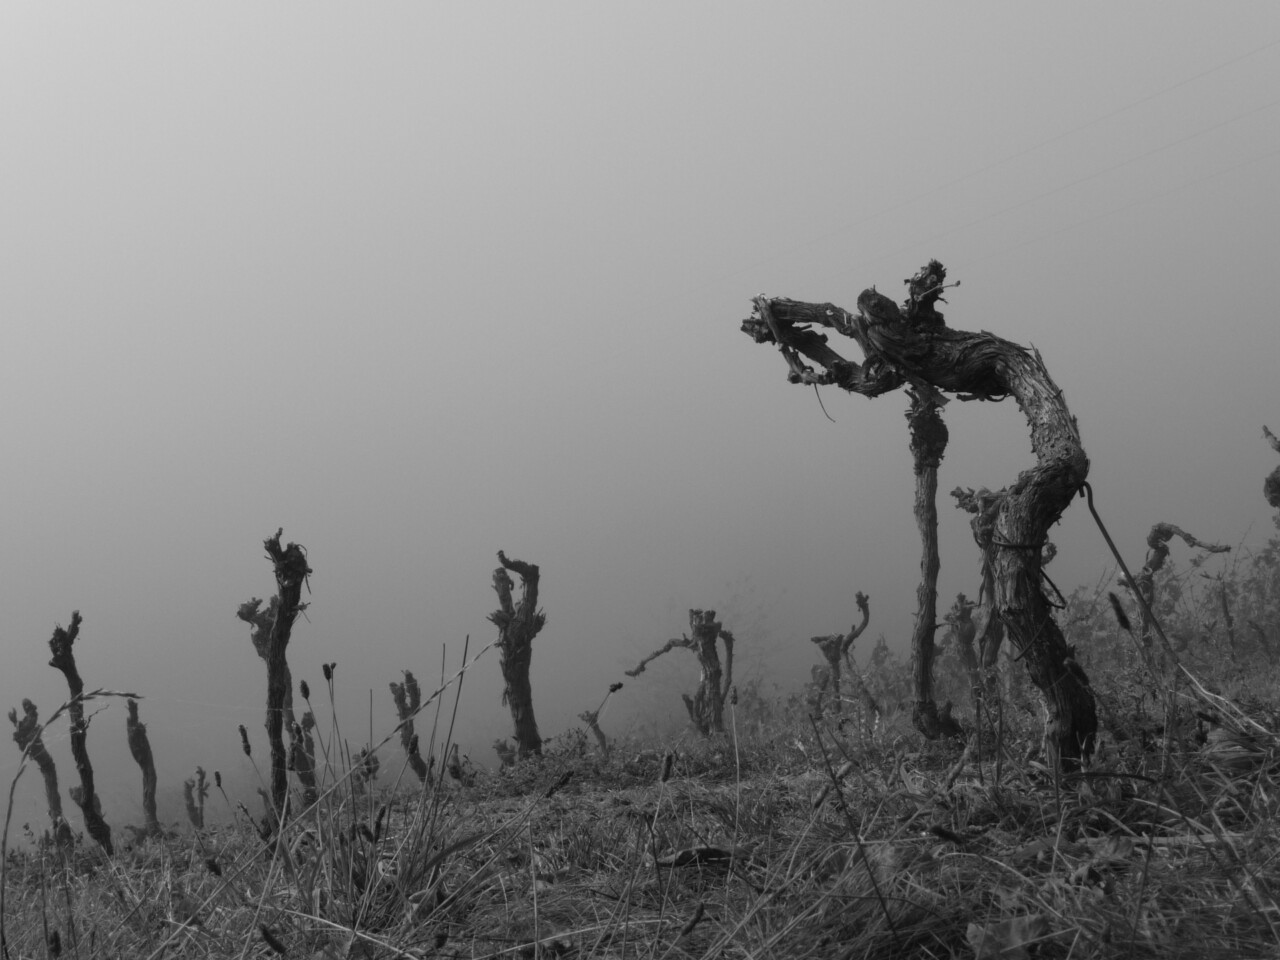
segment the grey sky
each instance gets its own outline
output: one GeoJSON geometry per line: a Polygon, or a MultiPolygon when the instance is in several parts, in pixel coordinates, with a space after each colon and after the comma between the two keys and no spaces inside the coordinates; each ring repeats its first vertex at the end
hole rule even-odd
{"type": "MultiPolygon", "coordinates": [[[[1280,7],[1272,4],[735,4],[7,5],[0,9],[0,290],[5,338],[0,360],[4,511],[0,516],[0,706],[32,697],[46,714],[66,696],[44,641],[78,607],[86,618],[77,652],[88,685],[138,690],[166,780],[235,761],[237,722],[260,737],[263,676],[235,607],[274,588],[259,544],[279,526],[311,552],[313,604],[290,649],[295,675],[319,686],[319,663],[336,659],[350,728],[391,717],[386,685],[404,667],[437,677],[442,645],[487,644],[496,550],[542,565],[548,625],[534,655],[534,697],[544,734],[560,733],[644,652],[683,629],[688,605],[769,613],[768,644],[743,633],[739,668],[799,678],[817,658],[807,637],[847,627],[856,589],[871,595],[872,627],[901,649],[909,633],[919,561],[902,396],[822,399],[785,382],[782,360],[737,332],[755,293],[852,304],[866,285],[900,298],[903,278],[934,256],[957,278],[947,322],[1038,346],[1079,420],[1101,510],[1132,559],[1152,522],[1175,521],[1203,538],[1259,543],[1271,529],[1260,483],[1274,463],[1259,428],[1280,425],[1271,281],[1280,251],[1280,7]]],[[[1006,485],[1031,458],[1016,407],[952,403],[940,488],[1006,485]]],[[[462,737],[486,763],[485,743],[509,731],[492,654],[468,677],[462,737]]],[[[1053,576],[1064,588],[1097,577],[1108,560],[1084,509],[1074,507],[1059,529],[1053,576]]],[[[943,498],[943,598],[977,590],[976,557],[965,522],[943,498]]],[[[124,707],[112,704],[92,727],[91,748],[123,747],[124,707]]],[[[639,703],[653,702],[639,680],[618,695],[619,717],[639,703]]],[[[691,659],[654,679],[693,675],[691,659]]]]}

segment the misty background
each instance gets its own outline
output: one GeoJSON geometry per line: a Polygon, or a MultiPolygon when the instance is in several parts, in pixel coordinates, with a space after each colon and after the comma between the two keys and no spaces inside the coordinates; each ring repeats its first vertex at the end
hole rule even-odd
{"type": "MultiPolygon", "coordinates": [[[[295,678],[321,690],[320,664],[336,660],[340,721],[354,749],[395,723],[388,683],[408,667],[433,689],[446,645],[449,669],[493,639],[495,552],[539,564],[548,625],[535,642],[532,685],[542,735],[562,734],[648,651],[686,630],[688,607],[713,607],[739,639],[735,673],[796,689],[819,656],[809,637],[849,629],[857,590],[869,593],[873,620],[854,652],[861,662],[879,634],[905,656],[920,565],[902,392],[871,400],[823,389],[826,419],[812,390],[787,384],[782,358],[738,332],[757,293],[853,306],[865,286],[902,299],[902,280],[934,256],[962,286],[949,292],[948,323],[1037,346],[1079,420],[1099,509],[1131,564],[1141,564],[1147,529],[1160,520],[1245,549],[1274,533],[1260,486],[1275,462],[1260,427],[1280,428],[1272,280],[1280,254],[1280,6],[1259,4],[734,4],[6,5],[0,9],[0,438],[0,653],[0,707],[35,700],[44,719],[68,696],[63,676],[47,666],[49,634],[78,608],[86,618],[75,651],[86,686],[138,692],[169,800],[198,764],[244,782],[236,725],[245,724],[261,758],[265,670],[235,609],[276,589],[261,543],[277,529],[306,548],[315,574],[288,652],[295,678]]],[[[1007,485],[1032,460],[1024,422],[1013,403],[948,405],[951,440],[938,487],[1007,485]]],[[[601,721],[606,733],[679,728],[697,663],[677,650],[615,695],[601,721]]],[[[110,823],[139,822],[138,773],[125,748],[123,701],[98,701],[89,736],[110,823]]],[[[467,673],[455,736],[478,765],[494,765],[491,740],[511,733],[495,650],[467,673]]],[[[1060,552],[1049,572],[1064,591],[1104,574],[1110,556],[1081,502],[1052,534],[1060,552]]],[[[940,613],[960,590],[977,595],[979,568],[966,518],[942,495],[940,613]]],[[[39,778],[30,770],[19,785],[19,817],[44,825],[39,778]]],[[[64,720],[46,734],[65,788],[74,782],[64,720]]],[[[0,778],[12,778],[20,751],[0,750],[0,778]]]]}

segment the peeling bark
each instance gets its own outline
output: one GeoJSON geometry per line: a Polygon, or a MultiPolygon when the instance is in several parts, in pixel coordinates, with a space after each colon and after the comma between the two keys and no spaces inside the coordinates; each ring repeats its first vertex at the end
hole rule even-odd
{"type": "Polygon", "coordinates": [[[986,561],[992,570],[994,607],[1047,706],[1046,751],[1052,764],[1072,769],[1093,750],[1097,729],[1096,703],[1087,678],[1053,618],[1041,581],[1042,548],[1052,527],[1086,480],[1089,465],[1074,418],[1038,353],[988,333],[953,330],[945,326],[940,313],[912,308],[916,303],[939,301],[946,270],[933,260],[910,280],[907,312],[872,287],[859,295],[856,315],[835,306],[757,297],[756,316],[743,322],[742,329],[759,343],[776,343],[784,354],[791,382],[835,385],[870,398],[907,384],[922,384],[963,399],[998,400],[1013,396],[1029,426],[1036,465],[1022,472],[1011,485],[993,495],[999,500],[986,561]],[[862,364],[841,357],[813,327],[829,328],[853,339],[866,355],[862,364]],[[819,364],[821,371],[807,365],[801,357],[819,364]]]}
{"type": "Polygon", "coordinates": [[[974,514],[970,524],[981,555],[981,573],[979,595],[976,607],[979,614],[975,634],[979,667],[983,682],[980,689],[986,690],[988,676],[996,668],[1005,633],[1004,625],[995,608],[994,599],[995,592],[994,569],[991,563],[994,547],[995,527],[1001,504],[1001,497],[984,488],[976,490],[957,487],[950,494],[956,499],[958,508],[974,514]]]}
{"type": "Polygon", "coordinates": [[[83,619],[78,611],[73,611],[69,628],[56,627],[49,642],[52,655],[50,665],[64,674],[72,697],[69,704],[70,730],[70,745],[80,781],[79,787],[70,788],[69,793],[74,802],[80,807],[87,832],[108,854],[113,853],[111,830],[102,815],[100,800],[96,792],[94,773],[87,751],[88,720],[85,716],[83,701],[84,684],[79,674],[72,648],[83,619]]]}
{"type": "Polygon", "coordinates": [[[287,713],[291,738],[293,731],[291,674],[287,663],[286,652],[295,619],[307,607],[301,600],[301,590],[311,572],[304,549],[296,543],[281,546],[282,528],[263,544],[272,563],[277,583],[277,594],[271,600],[265,613],[260,610],[262,601],[255,598],[240,607],[236,615],[254,628],[251,635],[255,648],[266,663],[268,679],[265,727],[269,743],[271,763],[270,800],[279,823],[285,820],[288,794],[289,755],[284,743],[284,733],[287,713]]]}
{"type": "Polygon", "coordinates": [[[46,796],[46,803],[52,826],[54,840],[60,846],[69,846],[73,840],[70,828],[63,814],[55,762],[43,743],[41,727],[38,720],[38,710],[34,703],[25,698],[22,702],[23,716],[19,721],[16,710],[10,710],[8,716],[14,727],[13,739],[20,749],[34,761],[41,774],[46,796]]]}
{"type": "Polygon", "coordinates": [[[693,698],[683,697],[691,720],[704,735],[723,732],[723,709],[732,684],[733,655],[735,639],[715,617],[715,611],[690,610],[690,625],[693,638],[697,645],[695,649],[701,668],[700,682],[693,698]],[[724,641],[725,658],[723,673],[716,647],[717,638],[724,641]]]}
{"type": "Polygon", "coordinates": [[[917,591],[917,612],[911,647],[912,653],[914,696],[912,715],[913,726],[929,740],[960,733],[960,729],[950,717],[950,706],[940,714],[933,694],[933,669],[937,623],[937,581],[940,569],[937,527],[937,474],[950,435],[940,415],[942,398],[931,388],[923,384],[907,391],[912,400],[907,416],[916,485],[913,510],[922,542],[921,579],[917,591]]]}
{"type": "MultiPolygon", "coordinates": [[[[251,629],[250,639],[255,650],[265,664],[269,662],[271,639],[279,607],[279,596],[273,596],[268,600],[266,610],[262,609],[262,599],[254,598],[242,604],[237,611],[237,617],[249,625],[251,629]]],[[[283,705],[283,723],[286,728],[292,728],[295,721],[293,706],[293,687],[290,667],[286,661],[284,665],[284,679],[285,695],[283,705]]]]}
{"type": "Polygon", "coordinates": [[[407,762],[421,784],[426,786],[429,774],[429,766],[420,753],[418,739],[414,730],[414,719],[421,705],[421,695],[419,683],[411,671],[405,670],[403,683],[390,682],[390,688],[400,722],[399,727],[400,740],[407,757],[407,762]]]}
{"type": "Polygon", "coordinates": [[[520,757],[542,754],[542,743],[534,714],[530,678],[532,642],[546,623],[545,613],[537,609],[540,574],[538,565],[508,559],[502,550],[497,554],[501,565],[493,572],[493,584],[499,598],[499,608],[488,617],[499,629],[500,664],[505,685],[502,703],[510,708],[520,757]],[[507,571],[515,572],[521,578],[522,596],[518,605],[513,602],[512,591],[515,585],[507,571]]]}
{"type": "Polygon", "coordinates": [[[137,700],[129,699],[127,705],[126,735],[131,754],[142,771],[143,781],[143,795],[142,802],[145,820],[144,833],[151,836],[160,836],[161,830],[158,820],[156,792],[158,779],[152,751],[147,734],[146,727],[139,719],[137,700]]]}

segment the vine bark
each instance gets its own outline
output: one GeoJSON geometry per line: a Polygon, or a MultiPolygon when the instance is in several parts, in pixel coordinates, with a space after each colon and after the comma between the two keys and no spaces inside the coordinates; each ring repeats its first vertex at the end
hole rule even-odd
{"type": "Polygon", "coordinates": [[[286,657],[286,652],[296,618],[307,606],[300,601],[302,588],[311,572],[304,548],[294,542],[281,546],[282,528],[264,542],[268,558],[272,562],[277,585],[277,594],[271,598],[265,613],[260,610],[262,601],[255,597],[238,609],[237,616],[254,627],[251,635],[255,648],[266,663],[268,679],[265,724],[271,757],[270,800],[277,820],[282,823],[286,815],[288,795],[288,755],[283,736],[287,718],[292,739],[294,725],[292,713],[292,681],[286,657]]]}
{"type": "Polygon", "coordinates": [[[542,755],[542,742],[534,714],[530,677],[532,642],[545,625],[546,614],[537,608],[539,591],[540,571],[537,565],[507,558],[503,551],[498,551],[500,566],[493,572],[493,584],[501,606],[488,617],[499,629],[500,664],[505,684],[503,702],[511,711],[519,756],[542,755]],[[515,585],[508,572],[515,572],[521,578],[522,594],[519,604],[513,602],[512,591],[515,585]]]}
{"type": "Polygon", "coordinates": [[[111,830],[102,815],[100,798],[96,792],[94,771],[87,750],[87,734],[89,721],[84,712],[84,685],[77,666],[73,650],[83,619],[77,609],[72,615],[70,626],[65,629],[60,626],[55,627],[49,644],[52,655],[50,665],[64,674],[71,696],[69,703],[70,731],[70,745],[80,782],[79,786],[70,788],[69,793],[73,801],[80,807],[87,832],[109,855],[113,853],[111,830]]]}
{"type": "Polygon", "coordinates": [[[947,272],[933,260],[908,281],[909,294],[906,310],[872,288],[859,295],[857,314],[827,303],[819,304],[757,297],[755,315],[742,322],[742,329],[757,342],[777,344],[784,356],[792,383],[833,385],[871,398],[906,385],[923,385],[965,400],[1000,400],[1012,396],[1026,419],[1037,463],[992,497],[995,512],[991,540],[984,548],[984,562],[992,572],[994,609],[1048,706],[1045,749],[1053,765],[1072,769],[1093,750],[1097,729],[1096,703],[1088,679],[1054,619],[1041,582],[1041,552],[1049,531],[1087,479],[1089,465],[1074,418],[1038,352],[985,332],[975,333],[947,328],[939,311],[919,308],[940,301],[947,272]],[[843,358],[815,327],[833,330],[854,340],[866,356],[863,364],[843,358]]]}

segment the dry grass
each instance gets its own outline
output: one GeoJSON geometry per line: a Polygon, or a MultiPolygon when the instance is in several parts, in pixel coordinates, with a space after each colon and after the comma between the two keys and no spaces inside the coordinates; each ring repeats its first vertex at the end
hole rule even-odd
{"type": "MultiPolygon", "coordinates": [[[[142,841],[111,859],[84,845],[67,854],[49,846],[9,856],[5,934],[10,957],[313,957],[752,957],[1264,957],[1280,953],[1277,840],[1272,825],[1280,763],[1276,739],[1253,730],[1213,727],[1202,744],[1110,744],[1085,774],[1058,780],[1022,756],[1033,731],[1005,733],[1001,782],[995,782],[995,743],[985,743],[981,768],[956,744],[925,744],[883,727],[855,740],[793,714],[768,733],[714,741],[617,745],[608,761],[587,747],[585,735],[561,738],[545,758],[464,786],[438,778],[423,792],[410,774],[377,796],[330,767],[321,801],[284,829],[280,842],[264,841],[243,817],[233,826],[142,841]]],[[[734,715],[734,729],[756,726],[734,715]]]]}

